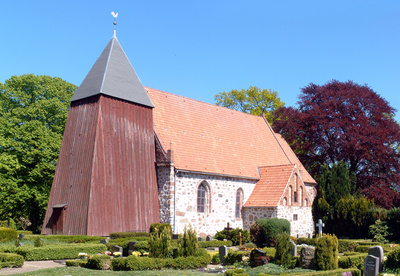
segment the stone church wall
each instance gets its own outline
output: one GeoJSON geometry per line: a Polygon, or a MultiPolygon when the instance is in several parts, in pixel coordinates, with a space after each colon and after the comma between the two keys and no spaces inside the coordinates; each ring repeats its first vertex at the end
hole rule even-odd
{"type": "Polygon", "coordinates": [[[291,236],[298,237],[312,237],[314,230],[313,222],[312,213],[311,207],[306,207],[284,206],[277,206],[277,218],[284,218],[288,220],[291,224],[291,236]]]}
{"type": "Polygon", "coordinates": [[[250,231],[250,226],[257,220],[263,218],[267,219],[276,217],[276,207],[244,207],[243,210],[244,216],[243,214],[244,228],[242,229],[250,231]]]}

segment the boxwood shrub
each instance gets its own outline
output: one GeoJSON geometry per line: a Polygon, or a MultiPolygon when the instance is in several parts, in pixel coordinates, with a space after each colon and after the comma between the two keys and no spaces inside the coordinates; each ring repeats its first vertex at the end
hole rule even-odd
{"type": "Polygon", "coordinates": [[[1,267],[22,267],[24,263],[24,259],[21,255],[10,253],[0,253],[0,261],[1,267]]]}
{"type": "Polygon", "coordinates": [[[17,231],[11,228],[4,227],[0,227],[0,242],[4,242],[16,240],[18,238],[17,231]]]}
{"type": "Polygon", "coordinates": [[[108,255],[92,255],[94,256],[90,256],[85,266],[86,268],[102,270],[106,270],[110,269],[111,259],[112,258],[108,255]]]}
{"type": "Polygon", "coordinates": [[[358,245],[355,250],[355,252],[364,253],[368,253],[368,251],[371,246],[372,245],[358,245]]]}
{"type": "MultiPolygon", "coordinates": [[[[98,236],[75,235],[74,235],[42,235],[41,237],[44,241],[48,240],[49,241],[57,241],[63,243],[99,243],[101,239],[104,239],[104,237],[98,236]]],[[[28,237],[31,239],[35,239],[36,235],[28,237]]]]}
{"type": "Polygon", "coordinates": [[[113,239],[125,238],[140,237],[149,237],[150,235],[150,233],[146,232],[118,232],[114,233],[110,233],[110,238],[113,239]]]}
{"type": "Polygon", "coordinates": [[[300,238],[296,238],[294,241],[297,245],[306,244],[310,246],[316,246],[318,241],[318,239],[314,238],[308,238],[302,237],[300,238]]]}
{"type": "Polygon", "coordinates": [[[346,256],[341,256],[338,261],[338,265],[340,269],[341,268],[345,269],[354,267],[359,268],[363,267],[364,263],[364,260],[367,255],[368,254],[361,253],[363,254],[358,254],[346,256]]]}
{"type": "Polygon", "coordinates": [[[338,239],[338,252],[354,252],[358,245],[359,245],[358,243],[351,240],[338,239]]]}
{"type": "Polygon", "coordinates": [[[77,258],[79,253],[82,252],[89,254],[87,255],[101,253],[107,250],[107,247],[103,244],[66,244],[62,245],[49,245],[41,247],[25,246],[17,247],[14,252],[24,257],[25,260],[30,261],[47,260],[68,259],[72,259],[77,258]]]}
{"type": "Polygon", "coordinates": [[[218,240],[215,240],[211,241],[200,241],[198,242],[199,248],[216,247],[222,246],[224,245],[228,247],[228,246],[232,246],[232,242],[231,240],[223,241],[218,240]]]}
{"type": "MultiPolygon", "coordinates": [[[[326,271],[304,272],[306,273],[302,274],[295,274],[298,275],[305,275],[310,276],[308,275],[315,276],[343,276],[341,275],[345,272],[352,272],[350,273],[354,276],[361,276],[361,271],[356,268],[350,268],[348,269],[338,269],[326,271]]],[[[260,273],[258,276],[269,276],[269,274],[260,273]]]]}
{"type": "Polygon", "coordinates": [[[81,267],[85,267],[88,261],[86,260],[66,260],[65,262],[66,266],[79,267],[79,266],[81,267]]]}
{"type": "Polygon", "coordinates": [[[385,267],[391,269],[395,269],[400,267],[400,248],[398,248],[390,252],[387,256],[386,262],[385,263],[385,267]]]}

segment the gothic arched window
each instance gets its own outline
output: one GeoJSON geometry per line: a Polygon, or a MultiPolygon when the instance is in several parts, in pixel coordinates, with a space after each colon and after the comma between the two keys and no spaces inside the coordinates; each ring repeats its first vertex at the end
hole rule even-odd
{"type": "Polygon", "coordinates": [[[235,210],[235,216],[236,218],[240,218],[241,216],[241,211],[243,200],[243,193],[242,189],[238,189],[236,193],[235,210]]]}
{"type": "Polygon", "coordinates": [[[204,181],[198,186],[197,193],[197,212],[202,213],[206,213],[209,211],[210,205],[209,185],[208,184],[206,181],[204,181]]]}

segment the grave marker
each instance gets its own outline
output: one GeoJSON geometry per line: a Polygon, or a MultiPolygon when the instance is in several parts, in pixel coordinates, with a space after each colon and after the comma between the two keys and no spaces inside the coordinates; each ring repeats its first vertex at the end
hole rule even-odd
{"type": "Polygon", "coordinates": [[[379,258],[379,272],[381,272],[383,271],[384,257],[384,252],[382,247],[380,246],[371,246],[368,251],[368,255],[371,255],[376,257],[379,258]]]}
{"type": "Polygon", "coordinates": [[[220,261],[222,265],[225,265],[225,257],[228,253],[228,248],[224,245],[225,246],[220,246],[219,249],[219,253],[220,261]]]}
{"type": "Polygon", "coordinates": [[[297,244],[292,241],[289,242],[292,244],[291,255],[292,258],[296,256],[297,256],[297,244]]]}
{"type": "Polygon", "coordinates": [[[322,227],[323,227],[325,226],[321,219],[319,219],[317,225],[316,223],[316,227],[318,227],[318,232],[321,238],[322,236],[322,227]]]}
{"type": "Polygon", "coordinates": [[[378,276],[379,272],[379,258],[371,255],[368,255],[364,260],[364,276],[378,276]]]}
{"type": "Polygon", "coordinates": [[[308,246],[307,247],[303,247],[301,250],[300,259],[300,264],[302,268],[307,269],[312,269],[314,268],[312,260],[314,259],[315,249],[314,247],[308,246]]]}
{"type": "Polygon", "coordinates": [[[259,249],[253,249],[250,254],[250,266],[253,267],[260,266],[265,264],[268,262],[267,259],[266,252],[263,251],[259,249]]]}

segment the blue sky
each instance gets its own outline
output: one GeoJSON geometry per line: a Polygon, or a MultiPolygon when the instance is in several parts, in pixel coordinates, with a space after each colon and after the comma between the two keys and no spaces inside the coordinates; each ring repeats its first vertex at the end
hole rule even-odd
{"type": "MultiPolygon", "coordinates": [[[[150,87],[207,102],[214,103],[214,96],[219,92],[256,86],[277,91],[280,98],[289,106],[295,106],[301,89],[310,83],[323,84],[332,79],[343,81],[352,80],[360,84],[366,84],[388,101],[391,106],[400,110],[400,1],[368,1],[314,1],[258,0],[236,1],[232,0],[138,1],[74,1],[1,1],[0,27],[3,38],[0,44],[0,83],[13,76],[30,73],[58,77],[79,86],[113,34],[113,18],[110,11],[118,12],[117,37],[143,84],[150,87]]],[[[395,119],[400,122],[400,111],[395,119]]]]}

